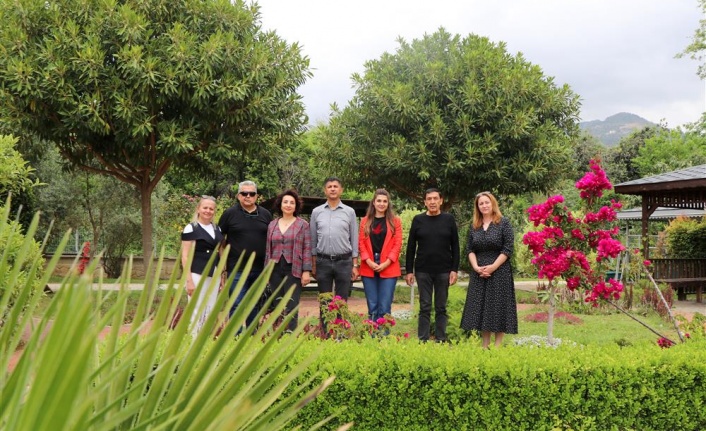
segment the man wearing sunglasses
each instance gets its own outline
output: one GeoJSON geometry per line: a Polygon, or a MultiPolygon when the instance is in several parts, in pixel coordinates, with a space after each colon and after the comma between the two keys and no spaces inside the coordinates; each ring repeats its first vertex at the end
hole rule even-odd
{"type": "MultiPolygon", "coordinates": [[[[231,317],[250,287],[259,276],[264,268],[266,247],[267,230],[269,223],[273,220],[270,212],[257,204],[257,185],[252,181],[244,181],[239,184],[237,198],[239,203],[228,209],[221,216],[218,224],[225,237],[224,244],[230,245],[230,251],[228,255],[226,267],[229,276],[235,268],[241,254],[245,253],[241,264],[241,268],[245,265],[251,253],[255,252],[255,257],[252,267],[236,300],[229,313],[229,317],[231,317]]],[[[239,270],[235,276],[229,288],[229,294],[232,295],[243,274],[239,270]]],[[[259,311],[256,306],[247,317],[245,325],[250,326],[259,311]]]]}

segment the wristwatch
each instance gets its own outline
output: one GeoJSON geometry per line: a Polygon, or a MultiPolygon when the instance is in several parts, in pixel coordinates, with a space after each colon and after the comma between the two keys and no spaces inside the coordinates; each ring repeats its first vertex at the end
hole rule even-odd
{"type": "Polygon", "coordinates": [[[360,266],[360,265],[356,263],[356,264],[353,265],[354,268],[359,268],[360,266]]]}

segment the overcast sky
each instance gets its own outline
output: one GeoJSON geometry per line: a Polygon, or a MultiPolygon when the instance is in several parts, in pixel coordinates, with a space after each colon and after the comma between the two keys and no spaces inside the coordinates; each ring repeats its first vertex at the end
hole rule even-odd
{"type": "Polygon", "coordinates": [[[687,58],[675,58],[691,41],[701,16],[696,0],[511,0],[501,1],[479,0],[259,0],[263,28],[274,30],[288,42],[299,42],[310,61],[313,75],[300,89],[311,124],[327,120],[333,101],[342,107],[352,98],[351,73],[363,71],[364,61],[379,58],[383,52],[395,52],[398,36],[410,42],[443,27],[452,34],[478,34],[496,42],[505,41],[510,54],[522,53],[528,61],[539,66],[560,85],[566,83],[581,97],[581,121],[600,120],[620,112],[631,112],[653,122],[664,120],[672,127],[697,120],[706,109],[705,83],[696,76],[697,62],[687,58]]]}

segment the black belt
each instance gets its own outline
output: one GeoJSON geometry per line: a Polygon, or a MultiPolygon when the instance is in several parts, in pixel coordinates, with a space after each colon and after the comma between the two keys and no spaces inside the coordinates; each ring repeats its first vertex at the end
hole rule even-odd
{"type": "Polygon", "coordinates": [[[321,258],[327,260],[336,261],[348,259],[352,257],[352,253],[344,253],[346,254],[333,255],[317,254],[317,258],[321,258]]]}

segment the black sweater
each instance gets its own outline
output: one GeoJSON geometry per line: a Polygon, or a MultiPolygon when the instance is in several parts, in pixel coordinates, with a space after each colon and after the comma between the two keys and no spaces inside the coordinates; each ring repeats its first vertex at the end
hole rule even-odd
{"type": "Polygon", "coordinates": [[[429,273],[441,273],[453,271],[458,271],[460,258],[458,231],[454,217],[448,213],[442,213],[434,217],[423,213],[414,217],[409,233],[406,254],[406,273],[416,272],[429,273]]]}

